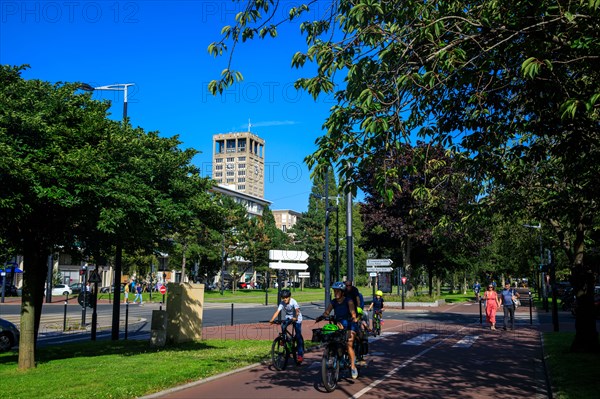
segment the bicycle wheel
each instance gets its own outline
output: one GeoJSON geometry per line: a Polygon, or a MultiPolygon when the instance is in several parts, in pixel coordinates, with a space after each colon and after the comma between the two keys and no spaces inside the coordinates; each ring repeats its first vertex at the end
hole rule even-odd
{"type": "Polygon", "coordinates": [[[278,337],[273,342],[271,352],[271,357],[273,366],[276,370],[280,371],[286,368],[287,360],[287,351],[285,347],[285,342],[282,338],[278,337]]]}
{"type": "Polygon", "coordinates": [[[325,349],[322,360],[321,365],[322,381],[325,388],[327,392],[332,392],[337,386],[339,375],[339,364],[338,359],[336,353],[334,349],[325,349]]]}
{"type": "Polygon", "coordinates": [[[374,327],[373,331],[375,336],[380,335],[381,333],[381,329],[380,316],[376,316],[375,318],[374,316],[374,327]]]}

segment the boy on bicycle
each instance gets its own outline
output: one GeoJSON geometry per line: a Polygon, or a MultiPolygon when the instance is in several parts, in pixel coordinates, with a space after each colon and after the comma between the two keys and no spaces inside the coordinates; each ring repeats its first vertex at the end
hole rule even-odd
{"type": "MultiPolygon", "coordinates": [[[[373,319],[375,319],[376,314],[381,318],[382,313],[384,308],[384,301],[383,296],[382,298],[383,293],[381,290],[377,290],[375,294],[375,297],[369,307],[369,311],[373,310],[374,312],[373,319]]],[[[375,320],[372,322],[375,323],[375,320]]]]}
{"type": "MultiPolygon", "coordinates": [[[[281,302],[269,322],[272,324],[282,310],[284,311],[286,321],[287,319],[292,321],[298,346],[298,353],[297,360],[299,364],[303,361],[304,343],[301,330],[302,316],[299,305],[295,299],[291,298],[291,290],[283,289],[280,294],[281,298],[281,302]]],[[[286,326],[282,323],[282,331],[286,326]]]]}

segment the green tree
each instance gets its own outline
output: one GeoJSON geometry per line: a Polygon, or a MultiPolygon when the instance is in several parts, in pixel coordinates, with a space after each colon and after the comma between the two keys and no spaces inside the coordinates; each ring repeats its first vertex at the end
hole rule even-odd
{"type": "MultiPolygon", "coordinates": [[[[295,84],[316,97],[323,93],[334,93],[337,101],[324,125],[327,131],[317,142],[318,150],[306,159],[316,171],[333,162],[345,176],[358,174],[374,153],[393,148],[416,132],[444,144],[468,151],[474,178],[487,183],[488,192],[501,189],[508,194],[526,189],[510,178],[516,173],[532,172],[532,187],[539,187],[534,196],[525,197],[528,204],[545,204],[536,213],[554,233],[571,262],[572,275],[578,297],[577,332],[573,349],[582,350],[599,349],[598,338],[592,313],[593,277],[589,265],[584,263],[585,243],[598,210],[599,177],[597,173],[600,148],[599,126],[600,70],[597,66],[600,52],[599,1],[492,2],[474,3],[457,0],[446,2],[429,2],[386,0],[332,0],[326,14],[320,19],[309,19],[307,13],[312,2],[289,9],[289,19],[301,19],[301,33],[305,35],[309,49],[295,53],[291,64],[296,67],[315,62],[314,76],[299,79],[295,84]]],[[[224,39],[209,46],[209,52],[218,55],[226,51],[228,42],[235,44],[257,37],[275,37],[278,24],[272,19],[282,2],[250,0],[247,7],[236,16],[235,25],[223,28],[224,39]]],[[[399,171],[382,164],[378,171],[377,188],[390,200],[398,188],[388,183],[399,171]]],[[[219,81],[211,82],[209,89],[218,93],[242,76],[228,67],[219,81]]]]}
{"type": "MultiPolygon", "coordinates": [[[[181,150],[178,138],[160,138],[157,133],[149,133],[107,119],[109,104],[92,100],[90,94],[78,94],[79,84],[58,83],[54,84],[37,80],[24,80],[21,76],[22,67],[0,66],[0,146],[6,155],[0,162],[0,182],[6,189],[0,195],[0,235],[7,244],[24,257],[25,271],[23,288],[19,369],[35,368],[35,343],[39,326],[47,268],[47,257],[57,249],[101,259],[109,253],[116,253],[115,264],[117,285],[120,279],[121,248],[133,253],[139,250],[151,252],[176,223],[181,207],[194,192],[188,189],[198,174],[190,162],[195,150],[181,150]]],[[[113,310],[113,331],[118,329],[119,312],[113,310]]]]}
{"type": "Polygon", "coordinates": [[[35,367],[35,340],[39,326],[47,268],[47,257],[60,245],[71,249],[75,243],[73,231],[85,218],[86,205],[82,198],[82,191],[89,192],[97,178],[98,166],[96,149],[106,137],[117,131],[119,126],[106,118],[108,105],[91,100],[89,96],[76,95],[74,85],[49,83],[36,80],[25,81],[21,77],[21,72],[25,67],[0,66],[0,146],[5,154],[0,161],[0,183],[5,188],[0,195],[0,222],[1,236],[18,254],[23,254],[26,271],[24,275],[19,360],[19,368],[24,369],[35,367]]]}

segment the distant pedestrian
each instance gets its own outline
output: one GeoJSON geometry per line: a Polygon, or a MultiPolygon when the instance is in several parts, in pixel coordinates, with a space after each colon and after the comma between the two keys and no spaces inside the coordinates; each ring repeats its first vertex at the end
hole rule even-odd
{"type": "Polygon", "coordinates": [[[125,284],[124,291],[124,304],[126,304],[128,303],[128,299],[130,290],[130,284],[125,284]]]}
{"type": "Polygon", "coordinates": [[[496,325],[496,316],[497,310],[500,304],[500,300],[491,282],[488,286],[486,291],[484,295],[484,299],[486,304],[486,321],[490,323],[491,327],[490,326],[491,330],[496,330],[495,323],[496,325]]]}
{"type": "Polygon", "coordinates": [[[473,291],[474,291],[477,302],[479,302],[480,298],[481,285],[480,284],[477,280],[473,287],[473,291]]]}
{"type": "Polygon", "coordinates": [[[501,291],[500,296],[501,302],[503,306],[504,319],[503,320],[503,330],[507,330],[507,318],[510,323],[510,330],[514,330],[514,316],[516,307],[515,304],[520,295],[515,289],[511,289],[510,283],[507,282],[503,290],[501,291]]]}
{"type": "Polygon", "coordinates": [[[134,299],[133,303],[136,303],[139,298],[139,302],[141,306],[143,302],[142,297],[142,293],[143,289],[141,284],[137,284],[136,289],[135,287],[136,293],[136,295],[134,299]]]}

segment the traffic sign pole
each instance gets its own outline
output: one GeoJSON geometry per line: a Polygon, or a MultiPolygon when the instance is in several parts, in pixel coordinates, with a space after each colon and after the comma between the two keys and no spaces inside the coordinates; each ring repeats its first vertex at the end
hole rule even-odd
{"type": "Polygon", "coordinates": [[[166,286],[162,285],[161,285],[159,289],[159,291],[162,295],[162,300],[161,305],[159,310],[162,310],[162,304],[165,303],[165,296],[167,289],[166,291],[166,286]]]}
{"type": "Polygon", "coordinates": [[[407,279],[406,277],[403,277],[401,278],[402,282],[402,309],[405,309],[405,287],[407,279]]]}
{"type": "Polygon", "coordinates": [[[83,277],[82,282],[83,280],[82,287],[83,297],[82,314],[81,327],[85,329],[86,321],[86,317],[87,297],[85,289],[85,288],[87,284],[87,267],[83,265],[82,269],[83,273],[82,272],[83,277]]]}
{"type": "Polygon", "coordinates": [[[97,302],[98,286],[98,282],[96,281],[94,282],[93,303],[92,323],[91,332],[91,340],[94,341],[96,340],[97,326],[97,302]]]}

